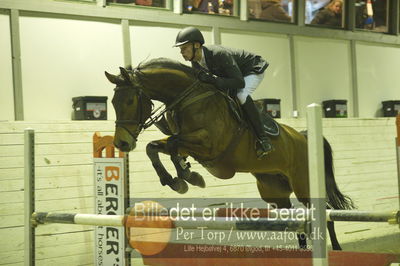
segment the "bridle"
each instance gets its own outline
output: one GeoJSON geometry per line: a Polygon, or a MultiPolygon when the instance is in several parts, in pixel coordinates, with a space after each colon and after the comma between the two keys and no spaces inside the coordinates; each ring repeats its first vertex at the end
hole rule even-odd
{"type": "Polygon", "coordinates": [[[137,137],[141,132],[143,130],[147,128],[148,127],[146,123],[147,118],[145,116],[144,107],[142,98],[145,97],[151,104],[152,105],[151,110],[153,109],[153,104],[149,96],[145,94],[141,88],[134,89],[131,85],[126,85],[124,86],[117,86],[114,90],[115,92],[125,90],[132,90],[136,91],[137,101],[139,106],[138,107],[138,113],[137,118],[133,119],[126,119],[124,120],[120,119],[116,119],[115,123],[117,127],[120,127],[124,129],[137,141],[137,137]],[[127,127],[128,124],[138,124],[138,125],[137,129],[133,132],[129,129],[127,127]]]}
{"type": "MultiPolygon", "coordinates": [[[[195,87],[200,81],[197,79],[187,88],[179,95],[176,98],[172,103],[167,106],[163,104],[155,110],[153,111],[154,104],[152,102],[150,97],[141,88],[143,87],[142,83],[140,79],[136,81],[141,85],[134,89],[132,82],[129,81],[130,85],[118,86],[114,89],[115,92],[125,90],[132,90],[136,91],[137,99],[139,106],[139,111],[136,119],[127,119],[123,120],[119,119],[116,119],[115,123],[117,127],[120,127],[126,130],[136,141],[139,134],[144,130],[151,126],[158,121],[163,116],[165,112],[171,110],[184,100],[194,89],[195,87]],[[148,118],[145,117],[144,110],[143,99],[148,100],[151,104],[151,112],[148,118]],[[133,132],[128,128],[127,129],[127,124],[136,124],[138,125],[137,129],[133,132]]],[[[134,72],[136,74],[141,70],[135,69],[134,72]]]]}

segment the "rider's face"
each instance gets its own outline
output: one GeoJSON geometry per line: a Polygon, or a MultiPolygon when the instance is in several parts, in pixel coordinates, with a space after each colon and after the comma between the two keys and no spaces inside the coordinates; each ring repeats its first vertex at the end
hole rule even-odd
{"type": "Polygon", "coordinates": [[[179,47],[181,52],[181,54],[186,61],[189,61],[193,56],[193,44],[191,43],[187,43],[179,47]]]}

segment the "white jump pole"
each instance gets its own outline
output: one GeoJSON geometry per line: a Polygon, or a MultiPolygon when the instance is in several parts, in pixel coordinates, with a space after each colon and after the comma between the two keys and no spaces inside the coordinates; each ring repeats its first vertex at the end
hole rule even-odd
{"type": "Polygon", "coordinates": [[[35,210],[35,206],[34,195],[35,189],[34,178],[35,174],[34,153],[34,130],[29,128],[24,130],[24,200],[25,204],[24,215],[24,266],[31,266],[35,265],[35,230],[32,224],[32,214],[35,210]]]}
{"type": "MultiPolygon", "coordinates": [[[[197,229],[206,226],[208,230],[236,230],[245,231],[249,230],[260,231],[305,231],[305,220],[283,219],[277,219],[269,220],[266,218],[260,218],[255,220],[249,219],[227,219],[224,217],[214,217],[211,219],[206,219],[197,217],[180,217],[173,220],[166,216],[146,216],[147,218],[143,216],[132,216],[132,220],[142,221],[141,227],[145,227],[143,221],[150,221],[147,225],[148,229],[154,227],[150,222],[153,221],[158,221],[162,224],[170,226],[165,228],[177,228],[181,227],[187,229],[197,229]]],[[[87,225],[104,226],[123,227],[123,226],[136,227],[127,224],[128,215],[102,215],[90,214],[68,213],[35,212],[32,217],[36,224],[48,224],[53,223],[74,224],[87,225]]],[[[160,228],[164,228],[162,225],[160,228]]]]}
{"type": "MultiPolygon", "coordinates": [[[[308,228],[305,224],[306,219],[310,219],[312,210],[307,211],[304,215],[300,214],[296,219],[288,219],[287,209],[275,209],[276,215],[265,217],[259,217],[253,220],[245,216],[212,216],[204,218],[204,213],[201,208],[192,214],[186,213],[182,213],[178,215],[169,214],[147,213],[144,212],[136,216],[140,218],[147,215],[148,219],[165,221],[171,219],[173,227],[181,227],[189,229],[206,226],[210,229],[219,229],[228,230],[234,228],[237,230],[250,230],[261,231],[265,230],[276,231],[299,231],[303,229],[306,233],[308,228]]],[[[121,227],[126,225],[126,219],[135,218],[135,214],[117,215],[84,214],[76,213],[34,212],[31,219],[35,226],[37,225],[53,223],[74,224],[100,226],[112,226],[121,227]]],[[[326,210],[326,217],[327,221],[366,222],[385,222],[391,224],[397,224],[400,216],[399,211],[388,211],[374,212],[366,211],[326,210]]]]}
{"type": "Polygon", "coordinates": [[[323,266],[328,265],[328,256],[326,242],[326,205],[325,200],[326,196],[325,181],[324,156],[323,146],[322,125],[322,109],[320,105],[316,104],[307,105],[307,118],[308,140],[308,157],[309,175],[310,197],[310,206],[315,208],[315,219],[311,220],[311,230],[312,242],[313,266],[323,266]],[[323,239],[319,239],[319,235],[318,231],[322,232],[323,239]]]}

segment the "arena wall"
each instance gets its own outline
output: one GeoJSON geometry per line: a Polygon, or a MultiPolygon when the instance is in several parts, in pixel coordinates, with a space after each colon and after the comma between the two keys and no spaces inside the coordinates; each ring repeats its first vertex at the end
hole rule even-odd
{"type": "MultiPolygon", "coordinates": [[[[91,95],[108,96],[110,104],[112,93],[112,87],[103,75],[104,71],[116,74],[119,66],[124,66],[126,61],[131,61],[134,67],[144,60],[159,57],[175,59],[187,64],[181,57],[178,48],[172,48],[176,35],[183,25],[171,23],[154,23],[143,21],[129,21],[129,54],[124,54],[124,46],[121,19],[108,19],[35,12],[21,12],[19,19],[19,34],[21,58],[21,70],[23,93],[24,121],[68,120],[71,116],[71,97],[91,95]],[[39,92],[47,97],[36,97],[39,92]]],[[[293,111],[297,110],[300,117],[305,117],[305,108],[309,103],[335,99],[344,99],[348,101],[349,116],[354,116],[355,102],[358,106],[358,117],[382,117],[381,102],[388,100],[398,100],[399,78],[396,71],[399,67],[399,50],[397,46],[358,41],[354,41],[354,55],[352,52],[353,42],[345,39],[310,37],[277,33],[264,33],[248,30],[220,29],[216,35],[222,45],[245,49],[259,54],[270,63],[266,76],[260,87],[254,94],[254,98],[281,98],[282,118],[293,118],[293,111]]],[[[0,29],[4,37],[0,41],[0,68],[1,102],[0,120],[15,120],[14,105],[10,21],[9,13],[2,11],[0,15],[0,29]]],[[[212,27],[200,27],[204,34],[207,45],[216,42],[212,27]]],[[[109,116],[111,120],[115,118],[114,111],[110,109],[109,116]]]]}

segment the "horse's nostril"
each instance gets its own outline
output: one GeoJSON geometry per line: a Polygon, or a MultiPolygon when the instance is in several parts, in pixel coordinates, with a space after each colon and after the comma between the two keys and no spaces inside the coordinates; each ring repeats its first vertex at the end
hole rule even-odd
{"type": "Polygon", "coordinates": [[[126,141],[120,140],[115,142],[114,141],[114,146],[119,149],[119,150],[124,152],[128,152],[136,148],[136,142],[130,143],[126,141]]]}
{"type": "Polygon", "coordinates": [[[124,141],[122,141],[119,143],[119,147],[120,149],[125,151],[129,149],[129,143],[124,141]]]}
{"type": "Polygon", "coordinates": [[[117,141],[119,142],[114,142],[114,146],[119,149],[121,150],[129,146],[127,142],[123,141],[117,141]]]}
{"type": "Polygon", "coordinates": [[[116,148],[120,148],[120,142],[118,142],[114,141],[113,143],[116,148]]]}

